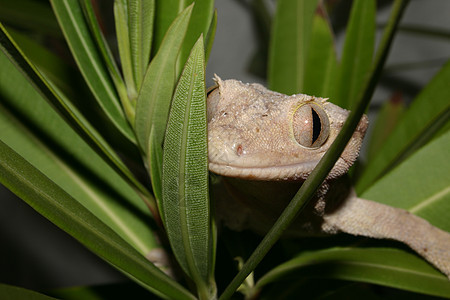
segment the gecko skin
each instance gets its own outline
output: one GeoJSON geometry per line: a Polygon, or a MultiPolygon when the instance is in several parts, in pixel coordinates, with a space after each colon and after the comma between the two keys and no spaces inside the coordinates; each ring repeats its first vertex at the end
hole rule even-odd
{"type": "MultiPolygon", "coordinates": [[[[289,96],[271,91],[258,84],[247,84],[234,80],[222,80],[216,76],[217,87],[208,94],[208,143],[209,169],[214,173],[224,176],[227,189],[232,196],[226,195],[222,192],[217,198],[216,208],[220,219],[231,229],[238,230],[248,229],[261,233],[267,232],[301,184],[314,168],[335,139],[348,116],[349,112],[321,98],[300,94],[289,96]]],[[[450,234],[433,226],[426,221],[404,210],[360,198],[345,183],[346,173],[357,158],[368,123],[367,117],[363,116],[348,144],[315,197],[287,231],[291,235],[301,235],[315,233],[334,234],[340,232],[375,238],[393,239],[404,243],[423,257],[450,278],[450,234]]]]}

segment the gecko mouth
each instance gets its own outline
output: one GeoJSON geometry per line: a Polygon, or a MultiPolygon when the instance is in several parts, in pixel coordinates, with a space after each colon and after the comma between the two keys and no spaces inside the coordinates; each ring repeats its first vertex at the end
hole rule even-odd
{"type": "MultiPolygon", "coordinates": [[[[210,161],[209,166],[210,171],[219,175],[228,177],[232,177],[249,180],[268,181],[301,181],[305,180],[315,167],[319,161],[318,160],[311,162],[279,166],[259,167],[242,167],[215,163],[210,161]]],[[[328,176],[332,178],[342,175],[348,168],[348,164],[341,156],[336,163],[333,169],[328,176]]]]}

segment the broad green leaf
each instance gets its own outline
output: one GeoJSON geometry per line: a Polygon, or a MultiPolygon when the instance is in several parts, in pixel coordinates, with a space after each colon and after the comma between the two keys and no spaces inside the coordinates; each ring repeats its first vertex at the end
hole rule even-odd
{"type": "Polygon", "coordinates": [[[0,294],[2,298],[2,299],[15,300],[21,300],[25,299],[36,300],[54,300],[57,298],[50,297],[46,295],[30,290],[23,288],[0,283],[0,294]]]}
{"type": "Polygon", "coordinates": [[[346,108],[352,108],[357,100],[358,95],[361,91],[366,78],[368,78],[372,63],[375,37],[375,27],[376,5],[375,0],[354,0],[349,22],[346,32],[346,37],[343,51],[341,64],[339,70],[337,89],[335,97],[331,101],[340,106],[346,108]]]}
{"type": "Polygon", "coordinates": [[[116,171],[129,183],[145,197],[149,200],[147,204],[152,208],[154,205],[153,200],[146,189],[135,179],[133,175],[118,157],[111,147],[109,146],[103,138],[80,113],[64,96],[29,60],[17,46],[5,30],[5,29],[0,23],[0,48],[3,52],[0,56],[2,68],[0,70],[5,73],[1,73],[4,78],[3,83],[12,82],[8,72],[15,72],[9,63],[8,58],[20,72],[24,79],[28,80],[31,84],[41,95],[44,99],[48,101],[71,127],[116,171]]]}
{"type": "Polygon", "coordinates": [[[92,4],[91,0],[80,0],[84,13],[92,34],[95,40],[97,46],[102,56],[104,62],[115,85],[118,94],[124,109],[129,121],[134,120],[134,108],[129,101],[128,96],[126,89],[125,84],[121,76],[113,55],[105,38],[102,32],[95,12],[92,4]]]}
{"type": "Polygon", "coordinates": [[[25,28],[41,34],[48,34],[57,37],[61,37],[62,33],[59,27],[56,19],[48,3],[40,1],[30,0],[17,0],[13,1],[9,0],[0,0],[0,22],[19,28],[25,28]]]}
{"type": "Polygon", "coordinates": [[[138,141],[144,153],[148,153],[150,130],[153,126],[155,131],[155,137],[161,146],[162,143],[174,87],[177,79],[175,75],[175,67],[177,59],[184,37],[192,10],[192,6],[189,6],[177,17],[169,29],[157,54],[153,59],[148,68],[137,100],[135,126],[136,133],[138,141]]]}
{"type": "Polygon", "coordinates": [[[128,0],[128,18],[131,52],[131,56],[133,64],[133,72],[135,81],[137,86],[137,90],[139,90],[150,60],[152,38],[153,36],[153,24],[155,5],[155,0],[128,0]]]}
{"type": "Polygon", "coordinates": [[[210,271],[211,257],[211,244],[212,234],[210,224],[210,209],[208,193],[208,174],[206,116],[206,98],[204,72],[204,56],[203,37],[201,36],[193,48],[177,86],[170,112],[164,145],[163,158],[163,181],[161,211],[164,215],[164,223],[171,246],[175,255],[183,270],[190,276],[197,286],[198,293],[202,299],[211,299],[203,297],[215,294],[210,285],[213,281],[210,271]]]}
{"type": "Polygon", "coordinates": [[[79,137],[33,88],[4,56],[0,52],[0,139],[63,189],[88,209],[144,255],[157,245],[152,232],[148,225],[151,218],[148,208],[136,192],[100,157],[79,137]]]}
{"type": "Polygon", "coordinates": [[[287,276],[300,278],[302,277],[331,278],[369,283],[387,286],[436,296],[447,297],[450,292],[450,283],[447,278],[438,271],[417,256],[401,250],[384,248],[333,248],[324,250],[304,253],[276,267],[267,273],[257,282],[256,287],[260,288],[269,283],[283,279],[287,276]]]}
{"type": "Polygon", "coordinates": [[[153,292],[171,299],[194,299],[193,295],[157,268],[108,227],[51,180],[41,173],[13,150],[0,141],[0,182],[46,218],[76,239],[93,252],[132,279],[146,288],[153,292]]]}
{"type": "Polygon", "coordinates": [[[292,94],[299,93],[303,91],[305,76],[305,67],[309,44],[313,18],[317,4],[317,0],[278,0],[276,12],[273,22],[272,33],[270,44],[268,74],[268,78],[269,88],[276,91],[287,94],[292,94]]]}
{"type": "Polygon", "coordinates": [[[378,153],[367,165],[362,175],[357,183],[356,187],[359,194],[366,189],[395,166],[406,158],[416,150],[428,142],[440,128],[446,124],[450,118],[450,90],[447,85],[450,81],[450,60],[422,91],[416,98],[407,110],[392,133],[389,136],[378,153]]]}
{"type": "Polygon", "coordinates": [[[68,44],[80,70],[97,102],[110,121],[115,125],[119,132],[132,142],[135,142],[135,137],[131,128],[125,117],[114,85],[104,64],[95,42],[90,33],[89,28],[85,20],[79,1],[59,0],[51,0],[54,11],[68,44]]]}
{"type": "Polygon", "coordinates": [[[305,65],[305,74],[308,74],[304,78],[304,86],[301,92],[309,95],[313,95],[323,97],[332,97],[336,85],[337,61],[334,45],[334,40],[330,25],[324,16],[316,14],[314,18],[312,26],[312,31],[309,44],[309,49],[305,65]]]}
{"type": "Polygon", "coordinates": [[[405,209],[427,220],[435,226],[450,232],[450,219],[447,212],[450,212],[450,162],[449,158],[450,140],[450,130],[446,133],[432,141],[414,154],[378,181],[369,189],[362,194],[361,197],[397,207],[405,209]]]}
{"type": "Polygon", "coordinates": [[[373,127],[370,137],[370,141],[367,152],[367,161],[371,161],[381,149],[383,144],[392,131],[394,130],[405,110],[405,105],[401,95],[395,94],[387,101],[383,105],[378,113],[375,121],[373,127]]]}

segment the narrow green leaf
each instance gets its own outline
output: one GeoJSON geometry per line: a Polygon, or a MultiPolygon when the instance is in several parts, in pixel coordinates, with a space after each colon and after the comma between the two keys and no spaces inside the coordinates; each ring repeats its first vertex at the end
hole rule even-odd
{"type": "Polygon", "coordinates": [[[304,86],[302,92],[306,94],[333,98],[333,93],[336,85],[337,59],[334,44],[334,40],[330,25],[323,15],[316,14],[314,18],[312,26],[312,31],[309,46],[310,51],[308,51],[307,58],[305,64],[305,71],[304,86]]]}
{"type": "Polygon", "coordinates": [[[122,69],[125,82],[129,99],[136,99],[138,93],[135,80],[133,73],[133,65],[131,53],[130,36],[128,14],[128,9],[127,0],[116,0],[114,3],[114,14],[116,31],[117,41],[122,69]]]}
{"type": "Polygon", "coordinates": [[[209,56],[212,49],[213,44],[215,36],[217,24],[217,11],[214,11],[213,17],[212,18],[211,23],[209,27],[208,32],[205,39],[205,62],[208,62],[209,56]]]}
{"type": "Polygon", "coordinates": [[[152,51],[152,56],[155,56],[158,51],[169,28],[178,15],[180,14],[185,7],[184,0],[155,0],[155,8],[154,33],[152,51]]]}
{"type": "Polygon", "coordinates": [[[82,74],[91,91],[99,105],[108,118],[115,126],[121,134],[131,141],[135,143],[135,137],[131,128],[125,117],[113,83],[103,62],[100,54],[86,24],[79,1],[59,0],[51,0],[52,5],[56,16],[65,36],[67,42],[82,74]]]}
{"type": "Polygon", "coordinates": [[[4,78],[1,83],[5,84],[10,81],[13,76],[9,76],[9,72],[14,72],[21,71],[21,76],[15,78],[28,80],[35,89],[40,93],[43,98],[49,102],[70,126],[116,171],[129,183],[145,197],[150,201],[146,204],[154,208],[153,200],[146,189],[135,179],[133,175],[118,157],[111,147],[109,146],[103,138],[78,111],[44,76],[24,55],[5,30],[0,23],[0,49],[3,51],[0,55],[2,69],[0,68],[4,73],[0,73],[4,78]],[[14,64],[13,68],[8,60],[8,58],[14,64]]]}
{"type": "MultiPolygon", "coordinates": [[[[28,107],[22,109],[17,117],[12,116],[12,112],[17,106],[10,111],[0,103],[0,140],[6,144],[68,193],[97,217],[110,227],[144,256],[154,248],[158,246],[153,233],[150,229],[148,224],[151,217],[147,208],[135,191],[131,188],[76,135],[45,102],[29,101],[34,98],[23,98],[28,95],[40,98],[33,89],[29,94],[31,86],[27,91],[20,94],[19,103],[28,102],[28,107]],[[28,125],[21,124],[18,118],[26,118],[28,125]],[[41,136],[44,131],[45,137],[41,136]],[[36,124],[36,120],[41,120],[36,124]]],[[[2,96],[2,102],[7,101],[2,96]]],[[[8,99],[9,102],[17,99],[8,99]]]]}
{"type": "Polygon", "coordinates": [[[80,0],[81,4],[91,31],[95,39],[97,47],[98,46],[104,60],[112,78],[116,84],[120,82],[124,83],[123,82],[121,77],[120,72],[114,59],[114,57],[102,32],[95,13],[91,0],[80,0]]]}
{"type": "Polygon", "coordinates": [[[134,120],[134,106],[132,106],[129,100],[125,85],[121,76],[113,55],[103,34],[100,28],[91,0],[80,0],[85,16],[90,28],[91,32],[93,36],[108,70],[111,77],[114,83],[120,99],[126,114],[129,121],[134,120]]]}
{"type": "MultiPolygon", "coordinates": [[[[162,164],[163,150],[155,135],[154,127],[153,126],[150,133],[148,162],[151,181],[152,185],[153,193],[157,201],[157,203],[161,203],[162,195],[162,164]]],[[[164,218],[164,214],[160,211],[159,211],[161,218],[164,218]]],[[[161,206],[158,207],[161,208],[161,206]]]]}
{"type": "Polygon", "coordinates": [[[131,52],[131,56],[133,64],[133,68],[134,80],[138,90],[139,90],[150,60],[150,56],[153,31],[153,24],[155,5],[155,0],[128,0],[128,18],[131,52]]]}
{"type": "Polygon", "coordinates": [[[58,186],[35,168],[19,155],[0,141],[0,182],[49,220],[76,239],[93,252],[132,279],[151,291],[172,299],[195,299],[190,293],[157,268],[84,207],[58,186]]]}
{"type": "Polygon", "coordinates": [[[210,265],[211,245],[210,210],[208,192],[208,174],[206,116],[206,100],[204,70],[204,58],[203,37],[201,36],[193,48],[182,74],[176,89],[169,117],[164,145],[163,160],[163,175],[162,204],[161,209],[164,215],[164,221],[168,237],[175,256],[183,269],[193,280],[196,284],[201,299],[209,299],[214,291],[210,291],[210,265]]]}
{"type": "Polygon", "coordinates": [[[408,0],[396,0],[393,5],[388,25],[384,31],[376,57],[376,62],[373,67],[370,78],[365,83],[364,88],[359,97],[360,101],[358,106],[351,111],[344,125],[336,139],[311,173],[302,186],[275,223],[240,270],[223,292],[219,299],[225,299],[229,298],[245,279],[256,267],[279,238],[283,232],[292,222],[307,204],[310,199],[326,177],[339,157],[353,133],[369,103],[377,82],[379,78],[397,27],[408,0]]]}
{"type": "Polygon", "coordinates": [[[9,0],[0,0],[0,22],[13,26],[17,28],[25,28],[31,30],[36,33],[47,34],[56,37],[62,37],[62,33],[59,27],[56,19],[48,3],[40,1],[28,0],[17,0],[13,1],[9,0]]]}
{"type": "Polygon", "coordinates": [[[276,12],[273,22],[272,33],[270,44],[268,74],[268,80],[269,88],[276,91],[287,94],[299,93],[303,91],[305,76],[305,64],[314,14],[317,4],[317,0],[278,0],[276,12]]]}
{"type": "Polygon", "coordinates": [[[26,53],[28,58],[38,69],[41,72],[52,82],[66,95],[70,97],[74,95],[74,89],[79,91],[81,89],[79,84],[76,84],[83,81],[82,76],[77,73],[77,69],[70,65],[62,59],[26,35],[21,32],[10,29],[8,29],[8,32],[23,52],[26,53]]]}
{"type": "Polygon", "coordinates": [[[19,287],[3,284],[0,283],[0,294],[3,299],[14,300],[32,299],[33,300],[56,300],[56,298],[50,297],[40,293],[23,288],[19,287]]]}
{"type": "Polygon", "coordinates": [[[382,107],[378,113],[375,121],[373,127],[370,137],[370,141],[367,152],[367,161],[371,161],[377,154],[381,149],[384,143],[388,137],[395,128],[402,116],[405,111],[405,105],[401,95],[399,94],[394,94],[389,100],[384,103],[382,107]]]}
{"type": "Polygon", "coordinates": [[[450,209],[450,161],[448,156],[450,147],[450,130],[446,133],[430,142],[394,169],[361,195],[361,197],[380,202],[388,205],[405,209],[427,220],[435,226],[450,232],[450,219],[447,213],[450,209]]]}
{"type": "Polygon", "coordinates": [[[375,0],[354,0],[349,22],[346,32],[346,37],[342,56],[342,60],[339,71],[338,82],[336,96],[331,101],[340,106],[346,108],[351,108],[357,100],[358,95],[362,89],[366,78],[368,78],[372,63],[375,38],[375,27],[376,5],[375,0]]]}
{"type": "Polygon", "coordinates": [[[81,203],[105,223],[112,228],[123,238],[138,249],[143,254],[147,254],[156,244],[152,233],[148,225],[150,217],[148,208],[133,188],[83,141],[79,135],[65,122],[39,94],[10,62],[0,52],[0,139],[81,203]]]}
{"type": "Polygon", "coordinates": [[[136,109],[136,113],[135,128],[138,141],[144,153],[148,153],[150,130],[153,125],[155,132],[155,137],[161,146],[162,143],[171,101],[176,80],[175,73],[175,67],[178,54],[185,35],[192,9],[190,5],[177,17],[169,29],[165,38],[157,54],[152,61],[146,73],[143,84],[138,97],[136,109]]]}
{"type": "Polygon", "coordinates": [[[186,34],[185,38],[181,47],[179,58],[177,64],[177,74],[181,74],[180,73],[188,58],[190,54],[191,50],[198,39],[200,35],[207,37],[211,23],[213,18],[214,10],[214,0],[207,0],[197,1],[191,0],[187,1],[185,0],[180,1],[185,7],[191,3],[195,3],[193,8],[192,13],[186,34]]]}
{"type": "Polygon", "coordinates": [[[384,174],[386,173],[416,150],[428,142],[441,127],[445,125],[450,118],[450,89],[447,88],[450,81],[450,60],[422,91],[416,98],[404,114],[395,129],[390,135],[378,153],[368,164],[356,185],[357,191],[360,194],[384,174]]]}
{"type": "Polygon", "coordinates": [[[450,294],[450,283],[447,278],[417,256],[401,250],[382,248],[333,248],[319,251],[304,253],[278,266],[264,275],[257,283],[255,287],[260,288],[269,283],[293,276],[300,278],[305,277],[331,278],[376,284],[437,296],[446,297],[450,294]]]}

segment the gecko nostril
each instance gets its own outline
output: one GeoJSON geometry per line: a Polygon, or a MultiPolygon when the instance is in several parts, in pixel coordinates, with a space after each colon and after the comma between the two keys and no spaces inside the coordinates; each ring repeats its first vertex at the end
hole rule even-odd
{"type": "Polygon", "coordinates": [[[241,156],[244,152],[243,148],[241,144],[239,144],[236,148],[236,152],[238,156],[241,156]]]}

